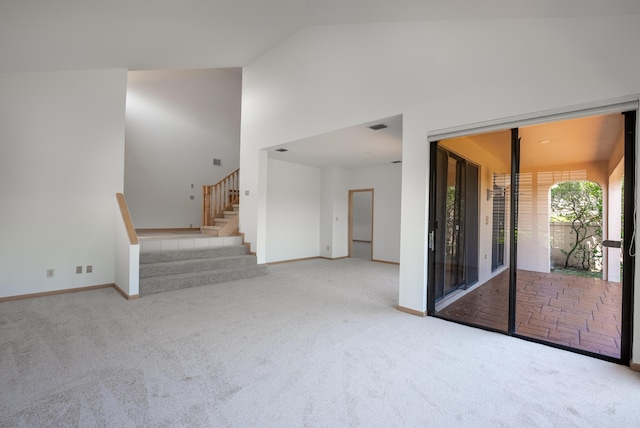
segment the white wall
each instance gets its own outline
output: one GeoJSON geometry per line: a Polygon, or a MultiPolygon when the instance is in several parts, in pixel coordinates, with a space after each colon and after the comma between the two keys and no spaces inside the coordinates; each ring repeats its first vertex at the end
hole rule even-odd
{"type": "Polygon", "coordinates": [[[199,69],[201,70],[129,71],[128,80],[126,121],[125,194],[136,228],[174,228],[197,227],[201,226],[202,194],[202,185],[214,184],[239,167],[241,76],[240,70],[220,69],[199,69]],[[213,158],[222,160],[221,166],[213,166],[213,158]]]}
{"type": "MultiPolygon", "coordinates": [[[[640,36],[640,15],[631,16],[543,19],[510,19],[490,21],[448,21],[314,27],[302,31],[244,68],[241,148],[242,188],[253,192],[259,190],[260,163],[258,154],[260,149],[389,116],[403,114],[402,208],[399,305],[419,311],[426,310],[426,242],[428,162],[427,136],[438,129],[525,114],[640,93],[640,55],[635,54],[640,36]]],[[[240,228],[251,241],[264,239],[261,198],[254,197],[244,203],[240,216],[240,228]]]]}
{"type": "MultiPolygon", "coordinates": [[[[608,197],[605,202],[607,209],[603,211],[607,214],[603,222],[603,239],[613,240],[615,241],[620,240],[622,229],[622,212],[623,208],[622,199],[622,182],[624,174],[624,162],[620,162],[615,168],[610,168],[610,174],[608,178],[608,197]]],[[[613,282],[621,282],[620,270],[621,248],[603,247],[603,278],[613,282]]]]}
{"type": "Polygon", "coordinates": [[[348,256],[348,206],[349,190],[369,188],[374,189],[373,217],[373,234],[374,238],[373,259],[398,263],[400,256],[400,213],[401,165],[393,165],[358,169],[328,168],[317,168],[269,159],[269,166],[267,183],[268,191],[266,208],[268,213],[266,231],[267,237],[265,261],[289,260],[317,256],[329,258],[339,258],[348,256]],[[307,217],[312,217],[309,212],[317,203],[318,211],[318,232],[316,244],[317,252],[311,253],[311,235],[307,236],[302,246],[300,232],[296,227],[292,229],[290,220],[276,224],[274,218],[283,219],[290,212],[308,212],[307,217]],[[313,189],[316,185],[316,175],[320,172],[320,192],[318,201],[312,201],[313,192],[307,192],[303,189],[293,190],[293,194],[304,193],[304,197],[288,198],[291,186],[298,186],[288,182],[295,181],[313,189]],[[287,248],[286,257],[279,248],[287,248]],[[282,190],[277,186],[285,186],[282,190]]]}
{"type": "Polygon", "coordinates": [[[140,247],[140,243],[131,244],[126,225],[119,205],[115,217],[115,264],[114,268],[115,284],[120,290],[130,297],[139,296],[139,283],[140,247]]]}
{"type": "Polygon", "coordinates": [[[126,71],[122,70],[101,71],[0,74],[0,228],[0,297],[27,294],[110,283],[114,283],[114,260],[115,194],[123,190],[124,126],[126,71]],[[75,266],[83,266],[84,273],[87,265],[93,265],[93,273],[75,274],[75,266]],[[47,268],[56,270],[54,278],[46,278],[47,268]]]}
{"type": "Polygon", "coordinates": [[[268,165],[266,232],[266,247],[265,262],[271,262],[312,257],[318,257],[319,246],[322,178],[321,169],[277,160],[269,158],[268,165]]]}
{"type": "Polygon", "coordinates": [[[374,188],[373,215],[373,260],[386,261],[396,263],[400,261],[400,254],[401,184],[402,168],[401,164],[391,164],[377,167],[354,169],[348,171],[348,188],[352,190],[367,188],[374,188]]]}
{"type": "Polygon", "coordinates": [[[329,258],[339,258],[348,256],[348,203],[347,176],[347,170],[336,167],[322,168],[322,194],[320,218],[319,256],[329,258]]]}

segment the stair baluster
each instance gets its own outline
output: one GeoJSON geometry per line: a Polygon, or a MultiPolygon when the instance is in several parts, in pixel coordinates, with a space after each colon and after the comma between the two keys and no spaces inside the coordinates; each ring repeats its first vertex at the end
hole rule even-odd
{"type": "Polygon", "coordinates": [[[225,215],[225,211],[230,211],[237,212],[239,200],[239,168],[214,185],[203,185],[203,193],[202,232],[220,236],[228,236],[236,232],[238,228],[238,222],[237,215],[233,216],[225,215]]]}

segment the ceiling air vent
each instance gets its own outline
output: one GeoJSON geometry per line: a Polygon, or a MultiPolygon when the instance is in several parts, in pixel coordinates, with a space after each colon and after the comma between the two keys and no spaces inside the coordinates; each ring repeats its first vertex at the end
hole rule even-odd
{"type": "Polygon", "coordinates": [[[396,160],[391,162],[393,164],[399,164],[403,162],[400,160],[396,160]]]}
{"type": "Polygon", "coordinates": [[[379,130],[387,128],[387,125],[380,123],[375,125],[369,126],[369,128],[376,131],[379,130]]]}
{"type": "Polygon", "coordinates": [[[277,152],[282,152],[280,153],[287,152],[288,150],[283,148],[280,148],[275,150],[277,152]]]}

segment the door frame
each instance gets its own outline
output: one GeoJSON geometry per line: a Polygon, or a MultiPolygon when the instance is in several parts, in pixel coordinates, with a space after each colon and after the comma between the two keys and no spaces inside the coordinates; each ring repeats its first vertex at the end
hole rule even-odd
{"type": "MultiPolygon", "coordinates": [[[[438,226],[438,221],[446,224],[448,201],[440,201],[440,206],[436,203],[430,204],[433,209],[432,236],[433,243],[443,242],[442,252],[434,252],[434,283],[433,292],[438,294],[437,299],[443,299],[460,289],[467,289],[478,281],[479,237],[479,221],[477,217],[480,192],[480,166],[466,158],[445,147],[436,147],[436,164],[441,156],[446,157],[441,175],[433,181],[433,188],[445,193],[451,171],[450,166],[452,159],[455,163],[455,185],[454,218],[462,225],[460,229],[456,226],[456,237],[450,241],[456,241],[458,249],[453,259],[448,259],[447,254],[448,229],[444,224],[438,226]],[[448,284],[454,271],[457,281],[453,284],[448,284]],[[475,221],[464,213],[476,212],[475,221]],[[453,263],[450,267],[447,262],[453,263]]],[[[438,168],[433,168],[434,172],[438,175],[438,168]]],[[[437,194],[435,189],[432,195],[437,194]]]]}
{"type": "MultiPolygon", "coordinates": [[[[633,340],[633,291],[635,287],[635,241],[623,243],[623,269],[622,288],[623,286],[620,359],[588,352],[516,334],[515,329],[517,253],[517,173],[519,169],[520,154],[519,127],[570,119],[616,113],[625,115],[624,123],[625,177],[633,177],[633,180],[625,180],[624,199],[624,218],[634,220],[624,222],[624,236],[635,236],[633,229],[636,221],[635,203],[637,171],[636,148],[638,142],[640,125],[638,119],[640,110],[639,99],[635,96],[559,110],[507,119],[443,130],[430,133],[428,139],[430,143],[429,200],[427,251],[428,255],[427,272],[427,316],[438,316],[435,309],[435,259],[434,255],[435,187],[436,178],[435,163],[439,141],[462,136],[509,129],[512,133],[511,208],[511,223],[509,232],[512,240],[509,257],[510,263],[509,321],[507,331],[498,332],[523,339],[626,365],[630,365],[633,340]]],[[[452,321],[487,330],[495,330],[461,321],[452,321]]]]}
{"type": "Polygon", "coordinates": [[[374,232],[374,188],[365,188],[363,189],[357,189],[349,190],[348,209],[348,257],[351,258],[352,256],[353,238],[353,219],[354,215],[353,202],[353,195],[356,193],[364,193],[368,192],[371,193],[371,231],[370,260],[373,260],[374,232]]]}

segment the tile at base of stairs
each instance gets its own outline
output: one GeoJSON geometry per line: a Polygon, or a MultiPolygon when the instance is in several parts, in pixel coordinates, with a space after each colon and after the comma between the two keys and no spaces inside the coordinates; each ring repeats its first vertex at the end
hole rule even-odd
{"type": "Polygon", "coordinates": [[[175,250],[179,249],[179,241],[177,240],[162,240],[161,243],[161,250],[175,250]]]}
{"type": "Polygon", "coordinates": [[[211,239],[209,238],[202,238],[195,240],[194,247],[195,249],[202,248],[209,248],[211,245],[211,239]]]}
{"type": "Polygon", "coordinates": [[[195,239],[180,239],[182,240],[178,240],[178,248],[181,249],[194,249],[195,247],[195,239]]]}
{"type": "Polygon", "coordinates": [[[223,241],[223,245],[242,245],[242,238],[239,236],[229,236],[227,237],[222,237],[223,241]]]}
{"type": "Polygon", "coordinates": [[[140,240],[140,252],[154,251],[158,251],[162,250],[162,242],[159,240],[140,240]]]}

